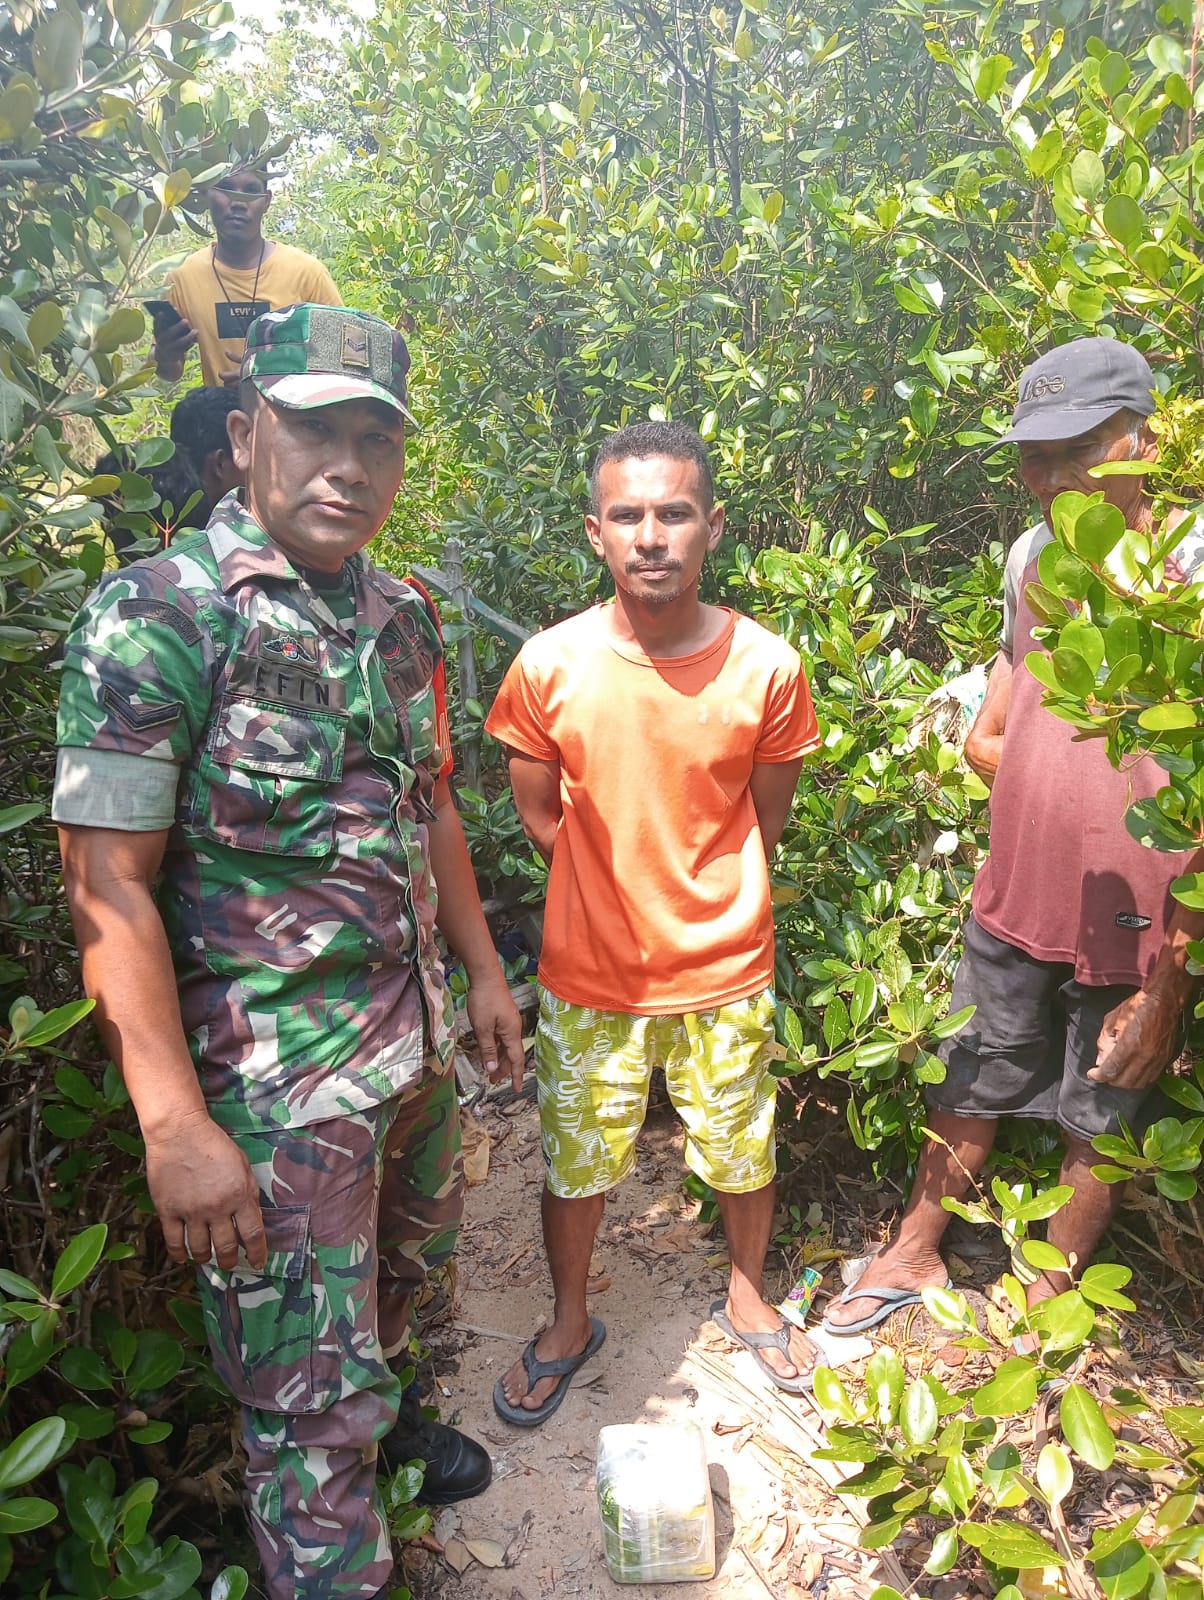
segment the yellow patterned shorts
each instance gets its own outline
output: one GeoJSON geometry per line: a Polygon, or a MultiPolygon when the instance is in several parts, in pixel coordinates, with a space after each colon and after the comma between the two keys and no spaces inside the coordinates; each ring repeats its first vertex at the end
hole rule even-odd
{"type": "Polygon", "coordinates": [[[775,1176],[774,1118],[776,1079],[770,1075],[767,1049],[774,1041],[775,1004],[770,992],[701,1012],[652,1017],[575,1006],[542,989],[535,1050],[542,1143],[550,1192],[562,1198],[582,1198],[602,1192],[619,1183],[634,1167],[636,1140],[646,1114],[651,1072],[663,1068],[669,1095],[685,1127],[685,1160],[692,1171],[719,1192],[744,1193],[766,1186],[775,1176]]]}

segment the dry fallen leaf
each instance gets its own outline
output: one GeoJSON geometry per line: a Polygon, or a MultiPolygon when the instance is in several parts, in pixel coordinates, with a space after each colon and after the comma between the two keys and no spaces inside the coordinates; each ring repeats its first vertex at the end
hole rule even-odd
{"type": "Polygon", "coordinates": [[[988,1328],[993,1337],[1002,1345],[1010,1347],[1011,1337],[1011,1330],[1014,1319],[1012,1315],[1001,1310],[994,1305],[988,1304],[985,1309],[988,1328]]]}
{"type": "Polygon", "coordinates": [[[458,1575],[462,1575],[472,1561],[472,1555],[464,1543],[458,1539],[452,1539],[445,1545],[443,1553],[446,1561],[458,1575]]]}
{"type": "Polygon", "coordinates": [[[592,1278],[587,1281],[587,1295],[596,1295],[604,1293],[612,1287],[613,1279],[608,1275],[603,1275],[596,1278],[592,1278]]]}
{"type": "Polygon", "coordinates": [[[1199,1361],[1181,1352],[1178,1348],[1173,1348],[1172,1353],[1176,1362],[1185,1375],[1197,1379],[1204,1377],[1204,1362],[1199,1361]]]}
{"type": "Polygon", "coordinates": [[[810,1550],[803,1555],[800,1565],[799,1580],[803,1588],[810,1589],[823,1573],[824,1561],[823,1557],[818,1551],[810,1550]]]}
{"type": "Polygon", "coordinates": [[[464,1149],[463,1162],[466,1183],[471,1187],[482,1185],[488,1176],[490,1160],[491,1142],[488,1131],[478,1124],[467,1122],[464,1127],[464,1149]]]}
{"type": "Polygon", "coordinates": [[[505,1557],[505,1548],[498,1541],[487,1539],[466,1539],[462,1542],[470,1555],[481,1565],[488,1568],[498,1568],[503,1565],[505,1557]]]}

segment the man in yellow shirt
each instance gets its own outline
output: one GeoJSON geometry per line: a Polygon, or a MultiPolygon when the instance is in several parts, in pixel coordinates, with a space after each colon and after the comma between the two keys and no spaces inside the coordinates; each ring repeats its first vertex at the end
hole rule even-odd
{"type": "Polygon", "coordinates": [[[191,255],[168,276],[168,300],[176,312],[151,310],[154,326],[153,356],[159,377],[175,382],[182,376],[188,352],[195,345],[199,348],[204,386],[237,385],[247,329],[258,315],[296,303],[343,304],[328,270],[313,257],[289,245],[265,239],[261,227],[271,199],[266,172],[249,166],[233,169],[211,187],[209,199],[216,239],[191,255]]]}

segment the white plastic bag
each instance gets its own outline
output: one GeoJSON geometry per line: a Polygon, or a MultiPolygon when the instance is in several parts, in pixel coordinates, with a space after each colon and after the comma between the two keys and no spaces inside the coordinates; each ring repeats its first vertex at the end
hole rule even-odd
{"type": "Polygon", "coordinates": [[[631,1425],[607,1425],[599,1433],[597,1460],[597,1495],[605,1554],[611,1578],[620,1583],[662,1583],[700,1580],[713,1576],[715,1568],[715,1520],[703,1436],[697,1425],[631,1425]]]}

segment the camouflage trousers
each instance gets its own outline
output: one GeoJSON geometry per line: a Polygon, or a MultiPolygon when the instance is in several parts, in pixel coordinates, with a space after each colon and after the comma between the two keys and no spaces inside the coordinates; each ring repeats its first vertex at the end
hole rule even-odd
{"type": "Polygon", "coordinates": [[[269,1253],[264,1270],[201,1268],[201,1298],[216,1370],[242,1406],[251,1514],[270,1600],[344,1600],[375,1595],[390,1579],[394,1563],[375,1476],[377,1444],[396,1422],[402,1386],[392,1367],[407,1349],[413,1294],[427,1273],[451,1258],[462,1210],[463,1182],[455,1077],[427,1075],[418,1086],[379,1106],[307,1127],[236,1136],[259,1182],[269,1253]]]}

